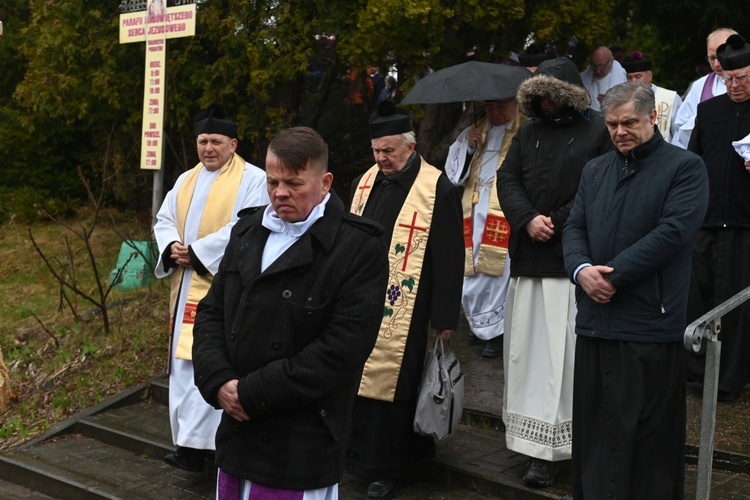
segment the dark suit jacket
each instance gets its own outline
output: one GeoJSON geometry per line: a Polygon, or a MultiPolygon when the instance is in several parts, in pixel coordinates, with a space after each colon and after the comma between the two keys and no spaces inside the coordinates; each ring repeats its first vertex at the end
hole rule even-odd
{"type": "Polygon", "coordinates": [[[271,487],[300,490],[319,488],[334,484],[342,477],[352,405],[363,366],[374,345],[383,313],[388,263],[379,225],[345,212],[342,201],[333,193],[323,216],[264,272],[260,271],[262,254],[269,231],[261,225],[263,209],[242,217],[236,224],[219,270],[206,297],[199,303],[194,332],[193,359],[196,384],[206,401],[218,408],[217,392],[225,382],[239,378],[238,390],[241,403],[251,420],[239,423],[224,413],[216,438],[216,465],[227,472],[271,487]]]}

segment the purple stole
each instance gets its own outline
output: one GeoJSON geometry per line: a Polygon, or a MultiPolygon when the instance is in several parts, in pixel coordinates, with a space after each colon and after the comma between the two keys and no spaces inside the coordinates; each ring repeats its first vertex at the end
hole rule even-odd
{"type": "MultiPolygon", "coordinates": [[[[250,500],[303,500],[305,491],[285,490],[268,487],[257,483],[252,483],[250,494],[249,496],[250,500]]],[[[217,496],[219,500],[239,500],[239,486],[240,478],[219,469],[217,478],[218,484],[217,496]]]]}
{"type": "Polygon", "coordinates": [[[705,81],[703,87],[700,98],[700,102],[702,102],[713,97],[714,97],[712,89],[715,80],[717,76],[715,72],[712,71],[708,76],[705,81]]]}

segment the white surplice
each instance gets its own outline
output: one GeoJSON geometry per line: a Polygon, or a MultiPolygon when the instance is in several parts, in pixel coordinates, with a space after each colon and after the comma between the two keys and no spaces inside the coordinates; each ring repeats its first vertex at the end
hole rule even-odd
{"type": "MultiPolygon", "coordinates": [[[[697,112],[697,105],[702,101],[700,101],[704,85],[710,74],[710,73],[693,82],[679,109],[674,121],[673,126],[674,131],[671,139],[671,143],[684,149],[687,149],[694,125],[697,112]]],[[[716,77],[712,85],[712,92],[714,97],[727,93],[726,85],[721,77],[716,77]]]]}
{"type": "Polygon", "coordinates": [[[603,95],[611,88],[627,81],[627,73],[618,61],[614,60],[609,73],[603,77],[599,78],[595,76],[593,68],[590,65],[586,70],[581,73],[581,78],[585,87],[591,98],[591,108],[600,112],[600,103],[598,99],[598,95],[603,95]]]}
{"type": "MultiPolygon", "coordinates": [[[[493,276],[480,273],[464,277],[462,293],[462,306],[472,332],[480,339],[489,340],[503,334],[505,300],[510,276],[510,257],[506,256],[504,272],[503,276],[493,276]]],[[[505,135],[506,125],[495,126],[489,125],[486,140],[487,144],[480,160],[478,178],[478,202],[473,207],[472,214],[473,236],[473,258],[476,265],[480,244],[484,233],[492,187],[495,182],[498,157],[505,135]]],[[[470,189],[465,185],[469,175],[469,168],[464,169],[468,147],[467,136],[469,129],[465,129],[450,147],[445,167],[446,176],[455,184],[470,189]]]]}
{"type": "MultiPolygon", "coordinates": [[[[159,258],[155,271],[156,277],[161,278],[171,275],[175,268],[165,272],[161,257],[168,244],[179,240],[185,245],[189,245],[204,267],[213,275],[217,272],[232,228],[238,219],[237,214],[243,208],[268,204],[265,173],[247,162],[233,208],[231,220],[221,230],[201,238],[197,238],[199,223],[208,194],[214,181],[219,175],[220,169],[212,172],[199,165],[200,171],[187,214],[183,240],[177,229],[177,192],[190,171],[183,173],[177,180],[172,190],[168,192],[157,216],[154,232],[159,251],[159,258]]],[[[174,358],[185,309],[185,303],[193,273],[193,269],[186,269],[182,279],[174,326],[175,337],[171,341],[169,387],[169,410],[173,441],[176,446],[211,450],[215,450],[215,434],[222,413],[205,402],[194,384],[192,361],[174,358]]]]}
{"type": "Polygon", "coordinates": [[[566,278],[534,278],[521,277],[512,279],[508,293],[504,342],[504,375],[503,418],[506,428],[506,444],[509,450],[540,459],[554,461],[570,459],[572,450],[573,381],[575,352],[575,336],[574,327],[576,311],[574,285],[566,278]]]}

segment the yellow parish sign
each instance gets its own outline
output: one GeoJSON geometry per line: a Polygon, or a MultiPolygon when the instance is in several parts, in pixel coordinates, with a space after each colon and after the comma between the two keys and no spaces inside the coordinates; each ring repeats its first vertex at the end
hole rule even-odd
{"type": "Polygon", "coordinates": [[[148,9],[120,15],[120,43],[146,42],[146,59],[144,84],[143,117],[141,140],[141,169],[160,170],[162,161],[164,110],[166,79],[166,39],[195,36],[196,4],[191,4],[165,8],[162,0],[150,0],[148,9]]]}

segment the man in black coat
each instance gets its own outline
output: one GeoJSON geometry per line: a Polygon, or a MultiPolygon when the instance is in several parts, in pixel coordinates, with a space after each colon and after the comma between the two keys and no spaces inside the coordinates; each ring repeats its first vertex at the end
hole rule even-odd
{"type": "Polygon", "coordinates": [[[413,431],[416,398],[424,361],[430,325],[446,340],[456,328],[459,320],[464,260],[461,202],[458,190],[441,171],[430,165],[414,150],[416,144],[409,117],[391,101],[382,101],[371,117],[369,125],[376,164],[353,182],[352,211],[382,224],[389,250],[390,270],[384,317],[377,322],[380,329],[377,343],[365,367],[354,409],[347,469],[371,481],[367,494],[369,498],[390,498],[395,492],[396,480],[404,474],[409,453],[434,454],[432,438],[418,439],[413,431]]]}
{"type": "MultiPolygon", "coordinates": [[[[705,218],[697,236],[693,264],[693,277],[688,321],[692,321],[750,285],[750,267],[746,252],[750,245],[750,155],[745,159],[733,148],[732,141],[750,144],[750,46],[741,35],[733,34],[717,50],[717,56],[722,66],[727,93],[699,103],[695,126],[688,148],[702,157],[708,171],[709,203],[705,218]]],[[[750,381],[750,334],[750,304],[746,303],[722,318],[722,343],[718,395],[719,401],[733,401],[750,381]]],[[[689,378],[702,383],[703,359],[691,357],[689,361],[689,378]]]]}
{"type": "Polygon", "coordinates": [[[234,228],[224,258],[207,296],[198,304],[193,351],[196,384],[207,403],[224,410],[216,436],[219,498],[237,498],[250,490],[273,497],[292,491],[314,491],[328,498],[335,498],[343,471],[352,405],[364,363],[373,348],[383,310],[383,298],[387,276],[387,258],[380,225],[347,213],[340,199],[330,189],[333,176],[327,171],[328,149],[320,136],[311,129],[302,127],[285,130],[270,142],[266,159],[267,184],[271,205],[245,211],[234,228]]]}

